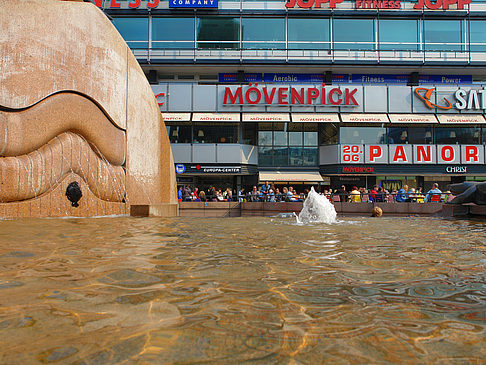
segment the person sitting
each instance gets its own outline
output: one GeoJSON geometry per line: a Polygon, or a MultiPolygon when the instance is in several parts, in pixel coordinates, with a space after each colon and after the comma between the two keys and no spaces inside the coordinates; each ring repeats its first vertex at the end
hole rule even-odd
{"type": "Polygon", "coordinates": [[[361,202],[361,195],[356,186],[354,186],[353,185],[352,190],[350,193],[350,201],[353,202],[361,202]]]}
{"type": "Polygon", "coordinates": [[[199,194],[199,198],[201,202],[205,202],[206,200],[206,195],[204,191],[202,189],[199,194]]]}
{"type": "Polygon", "coordinates": [[[378,185],[374,185],[370,192],[370,201],[374,202],[375,200],[376,202],[376,196],[378,192],[378,185]]]}
{"type": "Polygon", "coordinates": [[[270,187],[268,194],[268,201],[271,202],[275,202],[275,194],[273,189],[271,188],[270,187]]]}
{"type": "Polygon", "coordinates": [[[440,198],[442,193],[440,189],[438,183],[434,183],[433,186],[433,188],[427,192],[426,199],[424,199],[428,202],[435,201],[437,201],[437,202],[441,200],[440,198]],[[437,197],[438,194],[438,199],[437,197]]]}
{"type": "Polygon", "coordinates": [[[382,187],[379,187],[376,195],[375,196],[375,202],[384,202],[385,200],[385,193],[382,187]]]}
{"type": "Polygon", "coordinates": [[[397,193],[396,199],[396,202],[407,202],[408,198],[408,185],[404,185],[397,193]]]}

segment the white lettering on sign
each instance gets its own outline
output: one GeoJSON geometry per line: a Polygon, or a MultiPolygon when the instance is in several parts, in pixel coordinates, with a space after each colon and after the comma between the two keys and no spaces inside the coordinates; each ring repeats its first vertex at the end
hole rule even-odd
{"type": "Polygon", "coordinates": [[[363,145],[341,145],[341,163],[363,163],[363,159],[364,153],[363,145]]]}

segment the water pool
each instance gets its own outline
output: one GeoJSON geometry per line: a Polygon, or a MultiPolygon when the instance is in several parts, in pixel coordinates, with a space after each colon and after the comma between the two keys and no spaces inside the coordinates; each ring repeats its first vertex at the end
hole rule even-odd
{"type": "Polygon", "coordinates": [[[246,362],[260,364],[298,364],[479,363],[486,360],[486,222],[429,218],[349,218],[332,225],[321,224],[297,225],[292,218],[171,219],[118,217],[90,219],[37,219],[0,221],[0,364],[48,363],[105,364],[124,362],[142,364],[183,363],[240,364],[246,362]]]}

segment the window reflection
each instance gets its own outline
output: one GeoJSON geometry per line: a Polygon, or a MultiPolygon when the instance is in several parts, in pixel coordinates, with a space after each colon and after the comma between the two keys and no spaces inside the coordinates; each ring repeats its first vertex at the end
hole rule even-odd
{"type": "Polygon", "coordinates": [[[381,127],[340,127],[340,143],[345,144],[382,144],[386,143],[386,129],[381,127]]]}
{"type": "Polygon", "coordinates": [[[194,123],[194,143],[238,143],[238,123],[194,123]]]}
{"type": "Polygon", "coordinates": [[[285,18],[274,18],[246,17],[242,19],[242,27],[243,48],[250,49],[285,49],[285,18]]]}
{"type": "Polygon", "coordinates": [[[192,138],[191,137],[191,123],[181,123],[179,122],[177,123],[165,122],[169,139],[171,143],[191,143],[192,138]]]}
{"type": "Polygon", "coordinates": [[[149,26],[148,18],[142,17],[121,17],[119,18],[113,18],[113,23],[123,38],[127,43],[129,47],[133,49],[142,48],[148,48],[149,30],[149,26]]]}
{"type": "Polygon", "coordinates": [[[476,127],[437,127],[435,130],[435,134],[436,144],[480,144],[480,128],[476,127]]]}
{"type": "Polygon", "coordinates": [[[252,145],[256,145],[257,143],[257,123],[242,123],[242,143],[245,144],[252,145]]]}
{"type": "Polygon", "coordinates": [[[198,48],[227,49],[235,49],[239,48],[239,18],[227,17],[201,17],[197,19],[197,32],[198,48]]]}
{"type": "Polygon", "coordinates": [[[338,125],[334,123],[319,123],[319,145],[323,145],[336,144],[338,143],[338,125]]]}
{"type": "Polygon", "coordinates": [[[379,50],[417,50],[419,38],[418,35],[418,20],[414,19],[379,19],[379,50]]]}
{"type": "Polygon", "coordinates": [[[330,49],[330,21],[326,18],[309,18],[288,18],[288,49],[330,49]]]}
{"type": "Polygon", "coordinates": [[[194,17],[182,17],[178,18],[168,17],[163,17],[161,18],[152,18],[152,48],[159,49],[194,48],[194,17]]]}
{"type": "Polygon", "coordinates": [[[392,127],[387,129],[387,142],[390,144],[432,144],[433,141],[432,136],[432,127],[392,127]]]}
{"type": "Polygon", "coordinates": [[[462,20],[425,20],[424,23],[425,50],[446,51],[456,51],[463,50],[463,24],[462,20]]]}
{"type": "Polygon", "coordinates": [[[352,19],[334,18],[333,21],[334,49],[343,50],[373,50],[375,47],[374,40],[375,42],[374,29],[374,19],[358,19],[354,18],[352,19]]]}

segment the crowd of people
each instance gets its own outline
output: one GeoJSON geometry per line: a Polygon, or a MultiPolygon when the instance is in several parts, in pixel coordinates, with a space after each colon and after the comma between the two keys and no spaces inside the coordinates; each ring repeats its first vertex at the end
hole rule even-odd
{"type": "MultiPolygon", "coordinates": [[[[204,202],[211,201],[218,202],[216,201],[226,202],[230,201],[249,202],[296,202],[305,200],[309,192],[308,188],[299,193],[292,186],[280,188],[266,182],[259,187],[254,185],[248,192],[243,187],[235,194],[231,188],[221,189],[216,189],[213,185],[204,191],[197,188],[192,189],[188,186],[180,186],[178,190],[178,201],[200,201],[204,202]]],[[[438,184],[434,183],[432,189],[424,193],[422,188],[410,188],[406,185],[398,190],[389,191],[380,186],[376,185],[369,189],[362,187],[353,186],[351,190],[347,190],[345,185],[342,185],[340,189],[327,189],[320,193],[333,202],[416,202],[420,203],[431,202],[450,202],[455,197],[448,191],[442,192],[439,188],[438,184]]]]}

